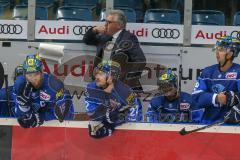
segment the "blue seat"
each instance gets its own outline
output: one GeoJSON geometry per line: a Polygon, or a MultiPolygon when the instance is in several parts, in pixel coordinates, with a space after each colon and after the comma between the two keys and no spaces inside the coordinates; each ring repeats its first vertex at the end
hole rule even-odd
{"type": "Polygon", "coordinates": [[[236,26],[240,26],[240,11],[239,11],[234,14],[233,25],[236,26]]]}
{"type": "Polygon", "coordinates": [[[65,6],[78,6],[85,7],[91,9],[96,6],[96,5],[98,2],[98,0],[64,0],[63,2],[65,6]]]}
{"type": "Polygon", "coordinates": [[[143,4],[144,4],[143,0],[114,0],[114,7],[125,7],[135,9],[143,9],[143,4]]]}
{"type": "MultiPolygon", "coordinates": [[[[132,8],[130,8],[118,7],[114,9],[117,9],[122,10],[127,18],[128,23],[129,22],[136,23],[136,14],[135,10],[131,9],[132,8]]],[[[106,19],[106,9],[104,9],[106,8],[102,9],[100,19],[100,21],[105,21],[106,19]]]]}
{"type": "MultiPolygon", "coordinates": [[[[27,20],[28,16],[28,6],[26,5],[17,5],[14,7],[13,14],[13,19],[18,20],[27,20]]],[[[48,20],[48,9],[46,7],[42,7],[38,6],[39,7],[36,7],[35,15],[35,19],[38,20],[48,20]]]]}
{"type": "Polygon", "coordinates": [[[144,14],[143,11],[144,6],[142,5],[144,5],[144,1],[142,0],[114,0],[114,8],[119,8],[117,7],[123,8],[121,7],[127,8],[131,8],[135,10],[136,14],[136,20],[137,22],[141,22],[143,19],[144,14]]]}
{"type": "Polygon", "coordinates": [[[192,24],[195,25],[225,25],[225,16],[223,12],[214,10],[194,10],[192,14],[192,24]]]}
{"type": "MultiPolygon", "coordinates": [[[[37,6],[48,7],[46,8],[53,6],[54,4],[54,0],[36,0],[36,4],[37,6]]],[[[22,0],[20,1],[22,5],[27,5],[28,4],[28,0],[22,0]]]]}
{"type": "Polygon", "coordinates": [[[11,1],[9,0],[0,0],[0,6],[4,7],[5,8],[10,6],[11,1]]]}
{"type": "Polygon", "coordinates": [[[180,24],[181,20],[180,22],[180,14],[178,10],[164,9],[150,9],[146,11],[144,18],[144,23],[153,23],[170,24],[180,24]]]}
{"type": "Polygon", "coordinates": [[[64,7],[59,7],[58,9],[57,16],[57,20],[63,20],[80,21],[91,21],[93,20],[91,11],[87,8],[83,8],[78,6],[62,6],[64,7]]]}

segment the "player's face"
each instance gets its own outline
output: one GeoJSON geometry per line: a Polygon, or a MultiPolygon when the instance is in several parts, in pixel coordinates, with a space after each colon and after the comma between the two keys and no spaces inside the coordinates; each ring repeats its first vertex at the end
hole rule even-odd
{"type": "Polygon", "coordinates": [[[218,63],[220,63],[221,64],[225,62],[225,57],[227,53],[227,52],[226,48],[221,47],[217,47],[216,50],[216,56],[218,63]]]}
{"type": "Polygon", "coordinates": [[[40,72],[36,72],[34,73],[29,73],[25,75],[28,82],[29,81],[33,86],[33,87],[37,89],[41,86],[43,74],[40,72]]]}
{"type": "Polygon", "coordinates": [[[108,15],[106,19],[105,27],[106,29],[106,34],[111,35],[112,35],[121,29],[121,27],[117,21],[117,16],[115,15],[108,15]]]}
{"type": "Polygon", "coordinates": [[[95,80],[98,87],[102,87],[106,85],[106,80],[107,76],[106,73],[99,71],[95,76],[95,80]]]}
{"type": "Polygon", "coordinates": [[[172,89],[168,91],[168,92],[164,94],[165,98],[166,96],[168,100],[172,100],[176,99],[177,95],[177,88],[173,87],[172,88],[172,89]]]}

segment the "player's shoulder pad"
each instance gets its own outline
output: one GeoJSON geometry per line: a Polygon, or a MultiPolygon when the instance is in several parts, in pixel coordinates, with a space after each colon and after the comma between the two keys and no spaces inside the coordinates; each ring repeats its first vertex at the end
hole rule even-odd
{"type": "Polygon", "coordinates": [[[135,99],[137,96],[129,86],[120,81],[116,81],[115,85],[114,83],[114,88],[117,93],[121,98],[125,100],[125,101],[128,105],[132,105],[134,103],[135,99]]]}
{"type": "Polygon", "coordinates": [[[63,81],[61,81],[54,76],[50,74],[45,74],[44,76],[48,81],[48,87],[53,91],[56,93],[55,98],[58,99],[64,96],[64,95],[66,91],[64,87],[64,84],[61,82],[63,81]]]}
{"type": "Polygon", "coordinates": [[[98,86],[97,86],[95,81],[92,82],[87,84],[87,89],[90,88],[98,88],[98,86]]]}
{"type": "Polygon", "coordinates": [[[217,69],[218,71],[218,64],[214,64],[214,65],[209,66],[203,69],[201,73],[201,77],[203,78],[208,77],[209,79],[210,75],[212,75],[212,73],[216,71],[217,69]]]}
{"type": "Polygon", "coordinates": [[[233,63],[233,66],[231,68],[236,71],[240,72],[240,64],[233,63]]]}
{"type": "Polygon", "coordinates": [[[164,97],[165,96],[157,96],[153,97],[150,101],[150,105],[153,107],[156,107],[162,104],[164,97]]]}
{"type": "Polygon", "coordinates": [[[55,91],[60,91],[58,90],[64,89],[64,85],[62,81],[61,81],[51,74],[45,74],[45,78],[48,79],[48,84],[51,89],[55,91]]]}

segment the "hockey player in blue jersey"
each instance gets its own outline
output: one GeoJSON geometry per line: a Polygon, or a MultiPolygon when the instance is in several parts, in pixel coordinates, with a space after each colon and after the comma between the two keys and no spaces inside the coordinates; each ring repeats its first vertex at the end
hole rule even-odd
{"type": "Polygon", "coordinates": [[[65,89],[63,83],[50,74],[43,73],[42,68],[42,62],[38,55],[28,55],[25,60],[23,64],[23,69],[24,75],[17,78],[14,84],[13,93],[15,104],[15,114],[20,125],[24,128],[30,128],[37,127],[41,125],[46,121],[57,119],[61,122],[65,119],[71,119],[73,116],[73,106],[69,92],[65,89]]]}
{"type": "Polygon", "coordinates": [[[157,82],[159,89],[159,95],[152,98],[150,102],[149,106],[145,115],[146,117],[147,122],[190,122],[192,121],[191,112],[191,107],[196,104],[192,100],[191,95],[185,92],[183,92],[179,93],[177,75],[173,73],[170,69],[169,69],[164,72],[158,77],[157,82]]]}
{"type": "Polygon", "coordinates": [[[86,101],[86,110],[91,119],[92,120],[96,120],[102,122],[96,126],[89,125],[89,135],[94,138],[102,138],[111,135],[114,131],[116,126],[118,126],[128,121],[141,121],[142,117],[142,106],[140,101],[129,87],[120,81],[118,80],[121,71],[120,64],[116,62],[112,61],[103,61],[94,69],[95,81],[87,85],[85,103],[86,101]]]}
{"type": "MultiPolygon", "coordinates": [[[[202,72],[200,76],[197,80],[194,90],[192,94],[197,103],[197,108],[201,109],[202,108],[205,110],[201,121],[203,123],[211,123],[222,120],[226,117],[226,113],[230,110],[237,107],[231,108],[235,105],[238,105],[239,101],[240,81],[240,65],[233,63],[233,59],[238,56],[240,49],[240,44],[238,39],[229,36],[221,38],[217,41],[215,46],[216,56],[218,64],[213,65],[205,68],[202,72]]],[[[229,120],[228,122],[232,124],[234,117],[229,118],[229,116],[235,115],[236,112],[228,115],[229,120]]]]}
{"type": "MultiPolygon", "coordinates": [[[[0,91],[0,117],[14,117],[14,111],[13,113],[14,109],[13,111],[14,107],[14,103],[15,105],[13,98],[13,86],[9,86],[7,91],[6,88],[2,88],[0,91]]],[[[23,67],[24,66],[20,65],[16,67],[14,71],[14,75],[13,80],[15,81],[18,76],[23,75],[23,67]]]]}

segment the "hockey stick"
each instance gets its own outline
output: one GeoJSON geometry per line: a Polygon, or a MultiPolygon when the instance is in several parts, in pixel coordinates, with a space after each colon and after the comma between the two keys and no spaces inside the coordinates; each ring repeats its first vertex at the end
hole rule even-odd
{"type": "Polygon", "coordinates": [[[213,123],[199,128],[187,131],[186,131],[185,127],[180,130],[179,133],[179,134],[183,136],[188,134],[203,130],[209,128],[214,127],[212,126],[217,126],[225,123],[228,118],[225,118],[224,120],[213,123]]]}

